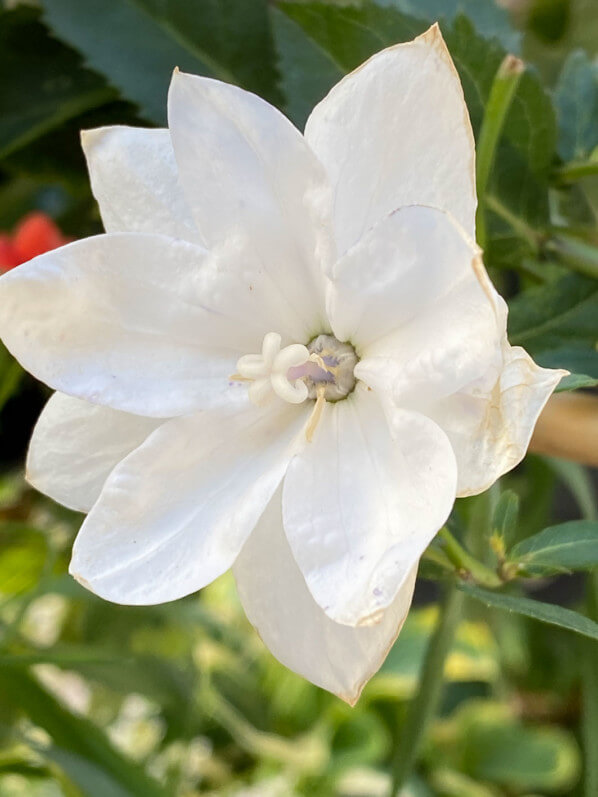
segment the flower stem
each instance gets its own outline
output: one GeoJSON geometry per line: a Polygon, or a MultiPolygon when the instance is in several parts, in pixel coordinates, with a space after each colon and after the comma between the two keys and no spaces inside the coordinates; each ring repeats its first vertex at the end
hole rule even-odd
{"type": "Polygon", "coordinates": [[[485,197],[489,178],[492,170],[497,146],[504,124],[509,109],[525,66],[521,60],[512,55],[507,55],[502,62],[494,78],[485,111],[477,143],[477,158],[476,179],[479,204],[476,218],[478,242],[483,249],[486,244],[485,197]]]}
{"type": "Polygon", "coordinates": [[[533,228],[522,219],[507,208],[498,198],[491,194],[486,193],[484,197],[484,205],[505,221],[513,230],[517,235],[527,241],[534,252],[538,253],[544,236],[541,232],[533,228]]]}
{"type": "Polygon", "coordinates": [[[545,251],[549,253],[572,270],[598,280],[598,247],[561,231],[545,243],[545,251]]]}
{"type": "MultiPolygon", "coordinates": [[[[594,644],[588,644],[589,640],[582,640],[582,735],[584,751],[584,764],[585,768],[584,781],[584,796],[593,797],[598,793],[598,656],[594,644]]],[[[588,615],[591,619],[598,620],[598,573],[589,573],[587,577],[587,603],[588,615]]]]}
{"type": "Polygon", "coordinates": [[[572,183],[589,176],[593,176],[598,175],[598,158],[591,158],[586,161],[573,161],[562,166],[557,170],[556,175],[560,182],[565,183],[572,183]]]}
{"type": "Polygon", "coordinates": [[[456,589],[455,582],[450,582],[447,588],[435,631],[429,643],[417,693],[410,704],[397,747],[392,762],[392,783],[390,796],[394,797],[399,794],[411,772],[415,763],[428,726],[436,711],[441,693],[445,660],[450,649],[461,613],[463,598],[463,594],[456,589]]]}
{"type": "Polygon", "coordinates": [[[478,584],[492,589],[501,586],[503,582],[499,575],[470,554],[457,540],[445,526],[439,531],[439,536],[442,540],[444,544],[444,550],[448,557],[462,575],[468,576],[478,584]]]}

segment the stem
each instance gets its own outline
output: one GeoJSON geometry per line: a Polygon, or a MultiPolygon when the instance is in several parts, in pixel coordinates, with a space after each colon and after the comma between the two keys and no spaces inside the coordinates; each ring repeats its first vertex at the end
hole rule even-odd
{"type": "Polygon", "coordinates": [[[558,179],[561,183],[573,183],[586,177],[598,175],[598,159],[591,159],[587,161],[574,161],[564,165],[557,170],[556,175],[558,179]]]}
{"type": "Polygon", "coordinates": [[[598,247],[560,232],[545,243],[545,250],[554,256],[569,268],[582,274],[598,280],[598,247]]]}
{"type": "Polygon", "coordinates": [[[440,608],[438,623],[429,643],[417,693],[410,704],[400,737],[391,765],[392,776],[391,797],[399,794],[410,774],[415,763],[429,723],[436,711],[441,693],[445,660],[450,649],[461,613],[463,594],[456,589],[455,582],[451,582],[447,588],[443,605],[440,608]]]}
{"type": "Polygon", "coordinates": [[[478,584],[492,589],[501,586],[503,582],[497,573],[472,556],[457,540],[445,526],[438,532],[444,543],[444,549],[448,557],[458,570],[459,572],[467,574],[478,584]]]}
{"type": "MultiPolygon", "coordinates": [[[[594,797],[598,792],[598,656],[594,645],[584,639],[582,647],[582,734],[584,753],[585,774],[584,779],[584,791],[585,797],[594,797]]],[[[587,577],[587,603],[588,615],[591,619],[598,620],[598,573],[589,573],[587,577]]]]}
{"type": "Polygon", "coordinates": [[[486,244],[486,227],[484,211],[485,196],[489,178],[491,173],[495,157],[497,145],[502,131],[506,117],[525,66],[521,60],[512,55],[507,55],[501,64],[494,78],[487,103],[477,144],[477,164],[476,173],[477,191],[480,202],[476,217],[478,241],[482,249],[486,244]]]}
{"type": "Polygon", "coordinates": [[[6,403],[16,391],[18,385],[24,374],[24,372],[20,365],[16,360],[12,360],[4,372],[4,378],[0,386],[0,411],[6,403]]]}
{"type": "Polygon", "coordinates": [[[526,240],[534,251],[538,253],[543,235],[533,228],[511,211],[497,198],[491,194],[485,194],[484,199],[484,203],[485,207],[490,209],[511,227],[518,236],[526,240]]]}

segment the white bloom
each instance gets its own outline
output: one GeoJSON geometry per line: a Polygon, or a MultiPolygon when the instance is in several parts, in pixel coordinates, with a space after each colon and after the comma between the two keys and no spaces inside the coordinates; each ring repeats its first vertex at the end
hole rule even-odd
{"type": "Polygon", "coordinates": [[[456,496],[480,493],[523,458],[536,418],[562,373],[538,368],[523,350],[507,345],[505,304],[490,285],[474,242],[474,143],[459,79],[436,26],[412,42],[386,49],[340,82],[313,111],[303,136],[277,111],[255,95],[216,81],[175,72],[169,95],[169,130],[106,128],[84,133],[83,144],[107,234],[76,242],[32,260],[0,279],[0,329],[5,343],[26,368],[57,391],[40,418],[29,450],[28,477],[37,488],[67,505],[89,513],[74,546],[71,573],[97,594],[119,603],[150,604],[189,595],[232,566],[246,612],[273,653],[289,667],[352,702],[383,660],[408,612],[419,557],[448,516],[456,496]]]}

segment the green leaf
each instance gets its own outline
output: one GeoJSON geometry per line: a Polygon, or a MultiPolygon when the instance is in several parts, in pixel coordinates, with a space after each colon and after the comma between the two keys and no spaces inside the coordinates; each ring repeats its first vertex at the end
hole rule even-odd
{"type": "Polygon", "coordinates": [[[561,367],[591,378],[598,378],[598,360],[596,319],[598,315],[598,281],[575,274],[567,274],[555,281],[522,293],[511,302],[509,317],[509,334],[511,343],[524,346],[540,364],[549,367],[561,367]]]}
{"type": "Polygon", "coordinates": [[[458,15],[463,15],[468,17],[479,33],[489,38],[498,38],[503,46],[510,52],[515,54],[519,54],[521,34],[512,27],[508,14],[505,9],[500,7],[492,0],[375,0],[378,5],[388,7],[395,7],[404,12],[431,21],[442,20],[450,22],[458,15]]]}
{"type": "Polygon", "coordinates": [[[345,73],[342,67],[314,40],[306,36],[304,30],[286,14],[274,6],[271,11],[271,16],[280,74],[280,87],[286,99],[284,108],[286,115],[302,130],[313,107],[324,97],[328,90],[340,80],[345,73]]]}
{"type": "Polygon", "coordinates": [[[102,74],[121,91],[124,97],[138,104],[143,114],[150,120],[161,125],[165,124],[167,91],[173,69],[178,66],[181,70],[238,84],[271,100],[276,100],[274,54],[268,19],[266,0],[175,0],[92,0],[42,0],[45,18],[56,36],[79,50],[89,65],[102,74]]]}
{"type": "Polygon", "coordinates": [[[598,521],[577,520],[549,527],[540,532],[517,543],[508,554],[508,560],[524,566],[529,571],[537,567],[550,570],[584,570],[598,566],[598,521]]]}
{"type": "Polygon", "coordinates": [[[405,14],[394,8],[382,8],[372,2],[364,2],[357,6],[335,6],[323,3],[279,2],[273,10],[273,23],[282,86],[287,99],[286,111],[298,127],[302,128],[310,111],[339,79],[357,67],[374,53],[392,44],[409,40],[425,31],[428,23],[405,14]]]}
{"type": "Polygon", "coordinates": [[[130,797],[131,791],[120,784],[94,763],[72,752],[61,748],[55,745],[50,745],[46,747],[34,746],[35,750],[46,759],[53,762],[59,766],[67,777],[88,797],[130,797]]]}
{"type": "MultiPolygon", "coordinates": [[[[282,87],[287,97],[286,111],[298,126],[302,127],[311,109],[342,76],[384,47],[414,38],[425,30],[432,20],[417,18],[404,13],[405,4],[364,2],[344,6],[288,1],[279,3],[273,13],[274,28],[282,87]]],[[[556,147],[556,123],[551,101],[536,75],[528,68],[520,81],[503,128],[503,135],[489,189],[514,217],[524,216],[530,226],[542,226],[549,222],[548,179],[556,147]]],[[[451,21],[442,23],[442,32],[460,75],[474,131],[478,131],[495,74],[505,55],[505,50],[497,40],[489,41],[479,34],[470,20],[461,14],[446,15],[451,21]]],[[[491,262],[508,265],[530,251],[528,243],[521,240],[521,228],[514,229],[492,213],[489,222],[491,237],[488,248],[491,262]]]]}
{"type": "MultiPolygon", "coordinates": [[[[504,124],[503,135],[510,145],[521,157],[532,173],[538,176],[546,175],[551,165],[556,143],[556,120],[551,101],[536,74],[527,68],[520,81],[504,124]]],[[[494,77],[506,53],[498,42],[487,40],[478,34],[470,21],[460,14],[449,28],[442,28],[445,39],[461,78],[474,130],[478,131],[494,77]]],[[[506,153],[495,162],[501,172],[506,153]]]]}
{"type": "Polygon", "coordinates": [[[4,346],[0,342],[0,413],[6,403],[17,391],[24,373],[21,367],[4,346]]]}
{"type": "Polygon", "coordinates": [[[523,597],[488,590],[460,581],[457,587],[471,597],[490,607],[496,608],[535,619],[548,624],[572,631],[598,641],[598,624],[581,614],[554,604],[549,604],[523,597]]]}
{"type": "MultiPolygon", "coordinates": [[[[113,747],[103,732],[84,717],[76,716],[61,705],[54,696],[43,687],[38,680],[22,668],[0,664],[0,694],[26,714],[31,721],[45,730],[51,737],[56,746],[83,759],[101,770],[105,776],[121,787],[128,794],[138,797],[166,797],[166,793],[154,779],[145,774],[141,767],[129,760],[113,747]]],[[[103,791],[89,792],[92,797],[103,797],[103,791]]]]}
{"type": "Polygon", "coordinates": [[[581,760],[573,734],[565,730],[549,726],[525,725],[508,705],[492,701],[478,699],[463,703],[452,716],[441,724],[440,743],[440,762],[437,751],[434,764],[444,763],[462,769],[477,782],[500,784],[510,793],[519,794],[530,791],[555,791],[569,793],[579,776],[581,760]]]}
{"type": "Polygon", "coordinates": [[[47,555],[47,545],[43,533],[36,529],[22,524],[0,525],[0,596],[11,596],[20,594],[34,588],[38,582],[44,569],[47,555]]]}
{"type": "Polygon", "coordinates": [[[493,513],[492,524],[492,531],[500,536],[506,542],[513,539],[516,533],[517,522],[519,513],[519,498],[517,494],[511,490],[506,490],[501,495],[497,503],[493,513]]]}
{"type": "Polygon", "coordinates": [[[598,378],[592,377],[582,374],[575,374],[573,373],[563,378],[557,387],[555,392],[560,392],[576,390],[582,388],[588,388],[598,386],[598,378]]]}
{"type": "MultiPolygon", "coordinates": [[[[357,6],[338,7],[320,3],[278,2],[278,8],[300,28],[305,36],[302,51],[296,34],[293,59],[280,64],[283,81],[289,70],[296,74],[301,66],[307,66],[318,50],[343,74],[354,69],[374,53],[387,46],[414,38],[425,30],[430,21],[418,19],[389,6],[384,8],[367,0],[357,6]]],[[[556,137],[556,123],[551,101],[535,74],[528,70],[522,77],[505,123],[504,136],[536,175],[546,173],[552,161],[556,137]]],[[[496,72],[506,53],[497,41],[490,42],[478,34],[470,20],[459,13],[450,24],[442,26],[443,34],[461,78],[474,129],[478,129],[482,119],[484,107],[496,72]]],[[[331,86],[332,70],[318,87],[312,87],[311,108],[331,86]]],[[[303,100],[307,100],[308,84],[302,86],[303,100]]],[[[284,40],[278,47],[279,54],[284,48],[284,40]]]]}
{"type": "Polygon", "coordinates": [[[2,79],[0,86],[0,157],[3,158],[83,112],[113,100],[116,94],[101,77],[83,68],[79,55],[50,36],[47,30],[38,20],[39,13],[30,8],[20,7],[10,11],[0,11],[0,72],[2,79]]]}
{"type": "Polygon", "coordinates": [[[557,83],[554,94],[559,124],[559,153],[565,161],[586,160],[598,143],[598,65],[592,62],[584,51],[578,50],[570,54],[564,64],[557,83]]]}
{"type": "Polygon", "coordinates": [[[555,472],[561,481],[568,489],[576,501],[583,519],[593,521],[598,521],[598,507],[596,503],[597,494],[593,481],[591,470],[578,463],[555,457],[544,456],[544,461],[549,468],[555,472]]]}

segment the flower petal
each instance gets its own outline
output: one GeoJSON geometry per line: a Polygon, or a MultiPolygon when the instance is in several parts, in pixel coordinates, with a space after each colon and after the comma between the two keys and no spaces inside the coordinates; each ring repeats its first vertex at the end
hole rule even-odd
{"type": "Polygon", "coordinates": [[[364,685],[380,667],[400,630],[410,607],[415,581],[417,566],[412,569],[392,604],[388,607],[379,623],[368,627],[352,628],[330,620],[315,602],[294,559],[283,531],[280,494],[276,494],[243,548],[233,567],[240,598],[248,618],[274,656],[288,668],[353,705],[357,700],[364,685]]]}
{"type": "Polygon", "coordinates": [[[422,404],[421,411],[434,420],[446,433],[454,449],[458,466],[458,496],[465,496],[478,494],[489,488],[499,477],[517,465],[525,455],[537,420],[544,406],[560,380],[568,372],[538,367],[522,348],[509,346],[505,339],[503,346],[503,361],[501,370],[491,368],[481,377],[453,395],[428,406],[422,404]]]}
{"type": "Polygon", "coordinates": [[[259,315],[251,328],[238,322],[233,301],[229,313],[220,309],[229,296],[248,293],[234,276],[218,273],[217,264],[209,265],[207,252],[191,244],[157,235],[118,233],[81,240],[40,256],[0,278],[0,332],[7,347],[29,372],[54,388],[86,400],[141,415],[168,417],[228,402],[246,394],[244,386],[228,382],[240,353],[249,345],[258,346],[263,337],[259,315]]]}
{"type": "Polygon", "coordinates": [[[175,71],[169,93],[169,124],[181,181],[194,217],[209,247],[236,244],[250,250],[281,295],[279,300],[288,303],[303,325],[294,331],[295,340],[304,341],[321,330],[323,322],[323,280],[320,268],[331,259],[331,192],[323,169],[300,134],[284,116],[262,99],[235,86],[175,71]]]}
{"type": "Polygon", "coordinates": [[[96,405],[56,392],[47,403],[35,427],[29,448],[27,460],[27,480],[37,489],[62,504],[77,511],[88,512],[96,501],[109,474],[116,465],[138,446],[161,424],[162,420],[139,416],[96,405]]]}
{"type": "Polygon", "coordinates": [[[93,193],[98,203],[106,232],[136,232],[159,233],[201,245],[203,241],[193,219],[179,184],[176,163],[168,130],[135,128],[123,126],[115,126],[82,131],[81,142],[87,161],[93,193]]]}
{"type": "MultiPolygon", "coordinates": [[[[362,238],[337,261],[333,268],[327,298],[328,313],[335,336],[340,340],[350,340],[363,352],[385,337],[417,320],[424,314],[434,312],[439,301],[445,299],[464,281],[479,285],[472,264],[480,255],[480,250],[447,212],[427,206],[413,205],[397,209],[366,232],[362,238]]],[[[482,304],[488,305],[481,286],[478,290],[482,304]]]]}
{"type": "Polygon", "coordinates": [[[450,211],[470,235],[474,237],[476,199],[475,186],[474,140],[460,80],[438,27],[434,26],[411,42],[391,47],[378,53],[338,83],[316,107],[307,122],[305,135],[308,142],[325,167],[335,191],[335,228],[339,253],[343,252],[360,239],[366,230],[397,207],[413,204],[428,204],[450,211]]]}
{"type": "Polygon", "coordinates": [[[290,464],[284,483],[283,496],[284,527],[291,548],[313,597],[331,619],[349,625],[364,625],[379,621],[381,614],[393,601],[426,547],[445,521],[454,503],[457,479],[455,458],[446,435],[435,423],[417,413],[389,409],[387,418],[376,395],[359,383],[354,393],[345,400],[326,406],[313,440],[290,464]]]}
{"type": "Polygon", "coordinates": [[[210,411],[166,422],[112,471],[98,500],[82,527],[74,545],[70,571],[85,586],[102,597],[118,603],[141,605],[159,603],[179,598],[203,587],[231,566],[284,475],[289,460],[301,446],[305,438],[302,432],[310,408],[281,403],[263,410],[250,406],[244,410],[210,411]]]}
{"type": "Polygon", "coordinates": [[[389,257],[388,268],[380,267],[379,283],[363,289],[361,328],[357,332],[368,344],[358,346],[362,358],[354,370],[357,377],[404,408],[419,410],[422,404],[451,395],[502,361],[501,348],[506,328],[506,305],[493,287],[485,271],[478,249],[451,219],[449,215],[435,209],[411,207],[401,209],[371,231],[339,264],[337,286],[339,307],[357,306],[350,293],[356,291],[356,267],[362,265],[368,254],[368,243],[372,243],[378,257],[389,257]],[[396,299],[396,316],[383,295],[396,299]],[[393,240],[397,251],[393,260],[391,253],[393,240]],[[379,318],[369,309],[380,307],[379,318]]]}

